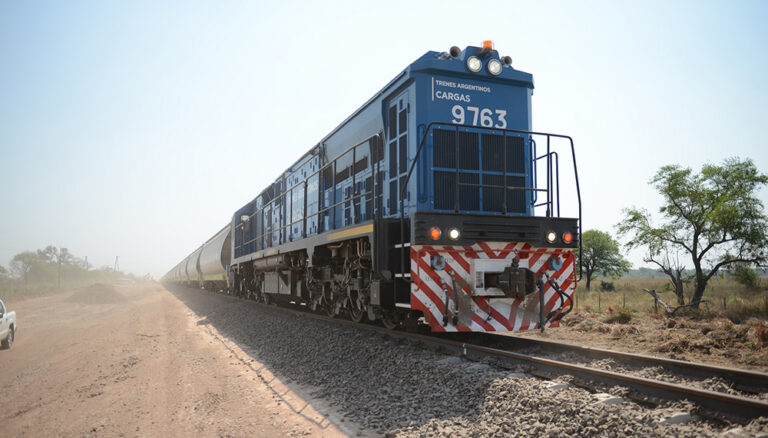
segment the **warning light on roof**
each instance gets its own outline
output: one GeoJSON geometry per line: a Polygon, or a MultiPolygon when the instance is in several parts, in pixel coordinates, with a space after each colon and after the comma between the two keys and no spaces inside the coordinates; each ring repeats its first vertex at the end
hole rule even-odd
{"type": "Polygon", "coordinates": [[[493,44],[492,40],[486,40],[484,41],[483,42],[483,51],[488,50],[493,50],[493,44]]]}

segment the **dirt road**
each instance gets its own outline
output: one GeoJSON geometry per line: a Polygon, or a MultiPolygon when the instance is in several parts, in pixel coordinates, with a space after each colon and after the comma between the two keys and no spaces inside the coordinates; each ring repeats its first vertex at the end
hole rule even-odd
{"type": "MultiPolygon", "coordinates": [[[[0,352],[0,434],[4,437],[27,436],[283,436],[345,436],[325,415],[330,411],[325,406],[308,404],[300,389],[287,387],[267,369],[208,325],[175,296],[156,283],[137,285],[98,285],[87,289],[9,303],[10,309],[16,310],[20,328],[13,349],[0,352]]],[[[217,296],[190,293],[185,300],[212,300],[217,296]]]]}

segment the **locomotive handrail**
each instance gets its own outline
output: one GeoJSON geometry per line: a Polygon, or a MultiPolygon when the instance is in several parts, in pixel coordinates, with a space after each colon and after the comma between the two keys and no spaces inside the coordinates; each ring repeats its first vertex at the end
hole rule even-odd
{"type": "MultiPolygon", "coordinates": [[[[307,238],[306,222],[308,218],[317,216],[319,225],[319,217],[326,212],[333,209],[347,202],[353,202],[368,195],[372,195],[373,218],[378,210],[376,202],[376,170],[380,165],[379,160],[373,161],[374,150],[370,140],[377,139],[383,144],[382,133],[377,133],[346,149],[328,163],[320,167],[316,171],[292,186],[287,188],[280,194],[274,197],[255,212],[249,215],[250,218],[263,211],[270,206],[274,207],[275,202],[283,199],[296,188],[303,185],[304,189],[304,209],[302,218],[273,228],[268,232],[264,232],[247,241],[243,240],[240,247],[262,239],[267,235],[271,236],[275,233],[279,233],[279,240],[282,240],[282,234],[284,230],[298,223],[304,223],[301,238],[307,238]],[[369,147],[370,167],[373,189],[336,202],[336,162],[352,150],[353,156],[351,168],[352,186],[352,192],[355,192],[355,150],[367,142],[369,147]],[[310,214],[307,213],[307,182],[312,178],[320,174],[329,167],[333,167],[333,189],[334,201],[332,205],[321,208],[322,190],[318,178],[318,211],[310,214]]],[[[331,223],[331,229],[336,229],[334,217],[331,223]]],[[[293,207],[291,202],[289,217],[292,217],[293,207]]],[[[263,245],[265,249],[273,246],[270,241],[270,245],[263,245]]],[[[234,228],[243,228],[242,222],[234,228]]],[[[353,224],[355,222],[353,213],[353,224]]],[[[267,228],[265,223],[263,229],[267,228]]]]}
{"type": "MultiPolygon", "coordinates": [[[[531,156],[534,157],[536,156],[536,149],[537,151],[536,143],[535,139],[531,137],[529,139],[531,143],[531,156]]],[[[532,171],[532,177],[534,181],[537,181],[537,171],[536,166],[533,166],[532,171]]],[[[538,199],[538,193],[534,191],[533,195],[532,204],[536,203],[538,199]]]]}
{"type": "MultiPolygon", "coordinates": [[[[427,138],[433,126],[449,126],[455,128],[458,133],[459,128],[465,128],[481,130],[500,131],[504,133],[505,139],[507,133],[545,136],[547,140],[547,152],[543,156],[549,157],[547,161],[547,199],[548,209],[547,216],[549,217],[553,210],[552,183],[552,166],[551,159],[553,152],[556,162],[557,174],[557,208],[559,217],[560,213],[559,196],[559,157],[556,152],[551,151],[551,138],[560,138],[568,141],[571,149],[578,207],[579,241],[579,254],[582,254],[582,207],[579,182],[574,143],[572,137],[565,135],[523,130],[494,128],[444,122],[430,122],[426,127],[419,143],[413,160],[410,165],[404,181],[400,190],[400,243],[401,255],[400,259],[401,267],[400,272],[405,274],[404,257],[405,242],[404,227],[405,220],[404,207],[404,198],[408,183],[418,160],[427,138]]],[[[458,209],[458,188],[460,184],[458,176],[459,163],[456,162],[456,179],[457,187],[455,191],[455,204],[454,209],[458,209]]],[[[503,149],[504,153],[504,183],[506,188],[506,144],[503,149]]],[[[582,260],[579,256],[579,282],[582,278],[583,274],[582,260]]],[[[506,196],[503,196],[503,210],[506,215],[506,196]]],[[[458,148],[458,135],[457,136],[457,150],[458,148]]],[[[534,186],[538,183],[534,180],[534,186]]],[[[397,282],[394,287],[397,289],[397,282]]]]}
{"type": "MultiPolygon", "coordinates": [[[[557,204],[557,217],[560,217],[560,197],[559,174],[559,154],[555,151],[553,151],[535,158],[533,161],[537,161],[543,158],[547,158],[548,168],[548,189],[542,190],[540,191],[547,191],[549,197],[549,188],[552,182],[551,181],[552,175],[554,172],[554,176],[556,179],[556,183],[555,188],[557,204]],[[551,162],[553,156],[554,159],[556,170],[553,172],[551,172],[551,162]]],[[[549,199],[546,203],[534,204],[534,207],[538,206],[547,205],[553,206],[549,199]]],[[[534,169],[537,166],[533,166],[534,169]]]]}

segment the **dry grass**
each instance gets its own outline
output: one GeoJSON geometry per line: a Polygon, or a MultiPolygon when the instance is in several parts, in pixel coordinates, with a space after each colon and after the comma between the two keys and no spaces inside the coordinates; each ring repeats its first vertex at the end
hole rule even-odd
{"type": "Polygon", "coordinates": [[[48,294],[56,290],[55,286],[50,284],[27,286],[20,284],[8,283],[0,284],[0,299],[6,302],[14,299],[23,298],[29,298],[48,294]]]}
{"type": "Polygon", "coordinates": [[[756,322],[752,327],[751,333],[753,333],[754,339],[755,348],[762,349],[768,346],[768,327],[762,322],[756,322]]]}
{"type": "MultiPolygon", "coordinates": [[[[598,291],[600,281],[593,281],[593,289],[587,292],[581,283],[576,292],[576,312],[585,311],[612,314],[617,313],[616,309],[625,309],[629,312],[643,315],[663,312],[662,306],[655,308],[653,298],[642,289],[651,289],[656,291],[662,300],[671,306],[677,306],[677,298],[671,290],[670,282],[664,279],[623,279],[611,280],[603,279],[614,283],[616,291],[598,291]]],[[[722,279],[718,278],[710,281],[703,297],[710,302],[702,305],[701,309],[692,316],[703,318],[724,317],[736,323],[741,323],[752,317],[768,320],[768,289],[764,288],[749,289],[728,278],[722,279]]],[[[692,282],[685,286],[686,304],[694,291],[692,282]]]]}
{"type": "Polygon", "coordinates": [[[6,301],[30,298],[49,294],[61,290],[66,290],[90,286],[97,283],[112,283],[123,276],[123,273],[108,272],[97,270],[92,270],[87,275],[83,275],[73,278],[62,278],[61,287],[54,281],[39,281],[31,282],[26,285],[21,280],[8,280],[0,281],[0,300],[6,301]]]}

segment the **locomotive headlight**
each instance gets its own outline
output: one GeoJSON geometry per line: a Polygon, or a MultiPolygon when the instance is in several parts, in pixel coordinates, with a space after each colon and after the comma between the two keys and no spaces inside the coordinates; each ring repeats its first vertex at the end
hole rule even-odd
{"type": "Polygon", "coordinates": [[[470,56],[467,60],[466,65],[467,67],[471,72],[476,73],[480,71],[482,67],[482,63],[479,58],[478,58],[474,56],[470,56]]]}
{"type": "Polygon", "coordinates": [[[432,240],[436,240],[440,239],[442,233],[441,232],[440,228],[436,227],[432,227],[429,232],[429,234],[432,240]]]}
{"type": "Polygon", "coordinates": [[[450,228],[448,231],[448,237],[453,240],[458,240],[458,239],[460,236],[460,231],[456,228],[450,228]]]}
{"type": "Polygon", "coordinates": [[[488,72],[495,76],[500,74],[502,69],[502,65],[500,61],[495,59],[493,59],[488,62],[487,66],[488,72]]]}
{"type": "Polygon", "coordinates": [[[555,242],[557,238],[557,234],[553,231],[551,231],[551,230],[547,232],[545,236],[546,240],[550,243],[554,243],[555,242]]]}

